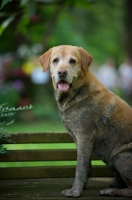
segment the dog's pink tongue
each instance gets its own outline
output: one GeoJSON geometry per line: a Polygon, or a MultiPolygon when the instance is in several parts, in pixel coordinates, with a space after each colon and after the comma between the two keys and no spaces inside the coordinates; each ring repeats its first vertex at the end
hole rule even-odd
{"type": "Polygon", "coordinates": [[[58,85],[59,90],[63,91],[67,91],[69,88],[69,84],[65,82],[60,82],[58,85]]]}

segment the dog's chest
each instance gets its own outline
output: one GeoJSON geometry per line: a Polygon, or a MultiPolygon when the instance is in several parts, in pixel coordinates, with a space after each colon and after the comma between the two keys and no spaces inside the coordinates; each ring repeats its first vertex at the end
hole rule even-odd
{"type": "Polygon", "coordinates": [[[61,117],[63,122],[67,129],[69,129],[73,131],[73,132],[77,129],[79,129],[81,125],[80,125],[79,121],[80,117],[81,114],[76,111],[78,110],[74,110],[72,111],[68,111],[61,113],[61,117]]]}

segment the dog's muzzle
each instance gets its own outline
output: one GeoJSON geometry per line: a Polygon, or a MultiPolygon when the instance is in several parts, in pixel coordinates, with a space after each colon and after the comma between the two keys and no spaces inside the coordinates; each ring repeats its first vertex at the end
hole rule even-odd
{"type": "Polygon", "coordinates": [[[68,71],[65,69],[60,69],[62,70],[58,70],[57,75],[58,73],[58,78],[59,80],[57,84],[57,88],[61,91],[65,92],[69,90],[70,86],[70,85],[67,81],[67,77],[68,71]]]}

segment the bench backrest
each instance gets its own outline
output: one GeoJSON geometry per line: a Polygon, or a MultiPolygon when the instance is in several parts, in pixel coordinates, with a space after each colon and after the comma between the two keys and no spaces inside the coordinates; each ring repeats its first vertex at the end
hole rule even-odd
{"type": "MultiPolygon", "coordinates": [[[[76,148],[71,148],[71,146],[74,142],[70,135],[67,133],[56,133],[50,132],[52,133],[11,133],[12,144],[10,144],[10,148],[18,145],[17,149],[10,150],[10,156],[0,155],[0,179],[4,179],[37,178],[58,178],[63,177],[61,178],[73,177],[75,176],[76,156],[77,158],[76,148]],[[46,149],[46,144],[50,144],[51,148],[55,148],[51,146],[55,143],[57,147],[54,149],[46,149]],[[29,148],[23,149],[19,149],[20,144],[21,145],[26,143],[29,148]],[[36,145],[41,145],[40,150],[30,146],[34,144],[36,145]],[[64,149],[65,143],[70,148],[64,149]],[[58,161],[60,162],[57,164],[53,163],[58,161]],[[69,164],[72,160],[73,164],[69,164]],[[43,164],[44,160],[46,162],[43,164]],[[12,164],[14,166],[9,166],[12,164]],[[65,165],[65,161],[67,161],[65,165]],[[61,148],[60,146],[61,143],[61,148]],[[61,162],[61,167],[60,165],[61,162]]],[[[97,162],[96,165],[93,165],[93,177],[109,177],[113,175],[105,165],[100,165],[99,166],[97,162]]],[[[96,161],[100,159],[96,158],[98,157],[92,156],[92,160],[96,161]]]]}

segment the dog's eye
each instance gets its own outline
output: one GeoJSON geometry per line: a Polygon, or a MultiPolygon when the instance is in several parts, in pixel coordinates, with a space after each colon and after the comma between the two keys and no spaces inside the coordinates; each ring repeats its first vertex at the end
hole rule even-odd
{"type": "Polygon", "coordinates": [[[59,61],[58,57],[57,59],[56,57],[53,61],[53,63],[58,63],[59,61]]]}
{"type": "Polygon", "coordinates": [[[69,62],[71,64],[75,64],[76,62],[76,60],[74,59],[70,59],[69,62]]]}

